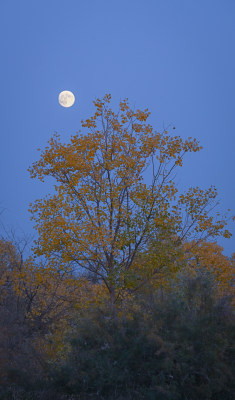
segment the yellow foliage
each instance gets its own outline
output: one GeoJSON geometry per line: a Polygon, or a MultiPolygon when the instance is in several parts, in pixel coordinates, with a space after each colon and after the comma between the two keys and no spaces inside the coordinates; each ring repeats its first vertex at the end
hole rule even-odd
{"type": "Polygon", "coordinates": [[[215,243],[204,241],[196,245],[195,241],[191,241],[184,244],[185,257],[189,270],[193,271],[195,267],[199,267],[204,268],[212,273],[215,277],[218,284],[218,287],[221,295],[234,295],[234,267],[233,258],[230,259],[226,256],[222,254],[223,247],[215,243]]]}
{"type": "Polygon", "coordinates": [[[189,138],[184,140],[178,136],[172,136],[166,131],[161,133],[155,132],[147,120],[150,114],[148,110],[132,110],[127,99],[120,102],[119,112],[115,113],[110,107],[111,96],[107,94],[103,99],[94,100],[95,114],[81,123],[86,133],[72,136],[69,144],[63,144],[59,135],[53,135],[38,161],[29,169],[32,178],[37,178],[43,181],[48,175],[56,180],[55,193],[31,204],[30,209],[39,236],[35,243],[35,254],[45,256],[48,260],[48,270],[59,259],[59,268],[66,272],[69,266],[91,272],[104,283],[113,302],[122,287],[123,291],[133,284],[127,276],[132,267],[137,254],[145,249],[150,237],[159,237],[163,240],[173,232],[183,240],[188,239],[190,235],[213,236],[223,235],[228,238],[231,234],[224,229],[227,220],[223,218],[216,220],[209,215],[209,209],[217,194],[214,188],[206,189],[192,188],[185,194],[178,196],[178,191],[172,177],[177,166],[182,166],[184,155],[189,152],[197,152],[202,148],[196,139],[189,138]],[[147,183],[143,180],[147,173],[147,183]]]}

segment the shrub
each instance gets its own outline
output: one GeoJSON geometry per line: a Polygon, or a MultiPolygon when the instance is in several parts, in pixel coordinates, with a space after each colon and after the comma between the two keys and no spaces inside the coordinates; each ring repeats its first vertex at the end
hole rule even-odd
{"type": "Polygon", "coordinates": [[[232,400],[234,388],[233,379],[235,370],[233,361],[234,351],[232,345],[234,338],[234,317],[229,304],[229,299],[217,299],[212,280],[209,276],[199,272],[195,278],[182,277],[172,293],[163,299],[156,292],[152,298],[152,303],[142,297],[140,311],[134,311],[131,319],[124,316],[115,319],[108,311],[103,309],[92,310],[79,318],[68,339],[71,347],[69,354],[65,362],[58,362],[53,366],[52,375],[53,385],[61,392],[72,394],[88,395],[98,399],[114,399],[123,397],[123,399],[153,399],[232,400]]]}

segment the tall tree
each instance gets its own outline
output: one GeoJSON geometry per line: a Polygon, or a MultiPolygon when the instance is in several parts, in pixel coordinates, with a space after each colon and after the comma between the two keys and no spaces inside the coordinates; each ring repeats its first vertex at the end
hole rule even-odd
{"type": "MultiPolygon", "coordinates": [[[[41,154],[41,158],[29,169],[32,178],[39,178],[42,182],[47,175],[56,179],[55,193],[43,199],[37,200],[31,206],[32,217],[35,221],[39,236],[35,248],[36,254],[47,256],[50,267],[59,260],[60,268],[75,264],[103,281],[109,292],[112,305],[116,301],[119,290],[125,287],[125,279],[130,271],[136,256],[146,251],[151,241],[163,242],[177,234],[176,244],[192,235],[198,239],[222,234],[229,237],[230,233],[225,228],[226,220],[215,220],[208,214],[217,194],[213,187],[204,191],[199,188],[190,188],[186,194],[177,195],[177,189],[173,180],[175,169],[181,166],[186,153],[199,151],[200,147],[196,139],[189,138],[184,140],[178,136],[171,137],[165,130],[163,133],[155,132],[147,120],[150,114],[148,110],[131,109],[127,100],[122,100],[117,114],[109,106],[111,95],[106,95],[102,100],[98,99],[94,102],[96,110],[93,116],[82,122],[82,126],[87,130],[85,134],[78,134],[71,137],[70,143],[66,144],[62,143],[58,135],[54,135],[45,149],[41,154]]],[[[157,273],[153,268],[151,274],[157,273]]]]}

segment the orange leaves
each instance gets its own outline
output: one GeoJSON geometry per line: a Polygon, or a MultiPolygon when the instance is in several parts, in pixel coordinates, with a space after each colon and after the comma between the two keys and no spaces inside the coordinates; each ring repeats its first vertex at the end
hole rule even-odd
{"type": "Polygon", "coordinates": [[[172,158],[176,160],[175,163],[178,166],[182,166],[183,157],[185,153],[190,152],[196,152],[198,151],[203,147],[199,146],[197,139],[190,140],[192,139],[188,137],[188,140],[183,141],[183,139],[178,136],[171,137],[167,135],[167,134],[166,130],[161,136],[161,141],[159,144],[159,146],[161,150],[165,155],[165,159],[170,159],[172,158]]]}
{"type": "Polygon", "coordinates": [[[129,108],[128,99],[124,99],[123,101],[120,101],[119,106],[120,106],[120,110],[124,112],[125,111],[129,110],[129,108]]]}
{"type": "Polygon", "coordinates": [[[211,237],[222,236],[226,238],[231,237],[231,233],[226,229],[227,221],[226,217],[221,218],[219,211],[216,215],[210,213],[213,209],[218,203],[215,203],[217,195],[217,190],[212,185],[209,189],[203,190],[198,187],[191,188],[184,194],[180,194],[178,202],[179,206],[183,206],[183,212],[185,212],[187,216],[187,221],[185,224],[184,232],[185,231],[189,230],[186,226],[190,227],[191,232],[195,231],[194,232],[207,235],[207,237],[211,237]]]}
{"type": "Polygon", "coordinates": [[[183,145],[183,150],[186,151],[190,151],[197,152],[204,148],[203,147],[198,145],[200,144],[198,142],[196,139],[190,140],[193,138],[188,138],[188,140],[185,140],[184,144],[183,145]]]}
{"type": "Polygon", "coordinates": [[[210,188],[204,191],[205,190],[198,188],[200,187],[191,187],[185,195],[183,194],[179,196],[179,200],[180,204],[188,205],[187,206],[188,211],[192,213],[198,211],[204,206],[211,200],[214,200],[217,196],[217,191],[215,187],[211,186],[210,188]]]}
{"type": "Polygon", "coordinates": [[[107,94],[104,96],[104,100],[106,103],[110,103],[111,98],[111,94],[107,94]]]}
{"type": "Polygon", "coordinates": [[[141,122],[145,122],[151,113],[147,110],[149,109],[144,109],[146,110],[142,111],[138,109],[137,109],[136,113],[134,115],[138,121],[139,120],[141,122]]]}
{"type": "Polygon", "coordinates": [[[91,118],[86,120],[85,122],[83,121],[81,121],[82,125],[82,127],[83,127],[92,128],[90,127],[96,128],[96,124],[95,119],[97,118],[94,118],[99,115],[101,114],[97,113],[96,112],[95,117],[92,117],[91,118]]]}
{"type": "Polygon", "coordinates": [[[114,131],[120,131],[121,127],[121,125],[118,120],[119,119],[114,118],[110,121],[112,126],[112,127],[114,131]]]}
{"type": "Polygon", "coordinates": [[[192,268],[199,267],[204,268],[211,272],[216,279],[219,287],[220,293],[223,295],[228,295],[233,293],[234,268],[232,262],[229,258],[222,254],[223,248],[216,243],[206,242],[208,241],[203,241],[196,246],[194,241],[185,243],[184,247],[185,253],[185,257],[187,261],[188,268],[192,268]]]}
{"type": "Polygon", "coordinates": [[[163,186],[162,187],[161,191],[165,196],[166,194],[167,199],[170,199],[175,198],[173,199],[177,198],[175,196],[178,191],[178,190],[173,182],[169,182],[169,183],[163,186]]]}

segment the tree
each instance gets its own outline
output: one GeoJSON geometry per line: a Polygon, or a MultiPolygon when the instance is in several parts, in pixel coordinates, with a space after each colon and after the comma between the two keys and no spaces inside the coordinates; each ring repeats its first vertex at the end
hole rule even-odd
{"type": "MultiPolygon", "coordinates": [[[[184,140],[178,136],[171,137],[167,132],[154,132],[152,126],[146,122],[150,114],[147,109],[134,111],[130,107],[127,100],[121,101],[118,113],[114,113],[109,105],[111,96],[107,94],[102,100],[98,99],[94,102],[96,110],[92,117],[82,122],[82,126],[87,129],[87,133],[72,136],[69,144],[63,144],[57,134],[52,137],[40,158],[29,170],[32,178],[37,178],[43,181],[45,177],[50,176],[56,180],[55,193],[32,204],[30,208],[39,236],[34,249],[37,255],[44,255],[48,260],[48,269],[59,261],[60,269],[76,266],[103,281],[109,293],[111,302],[114,305],[121,290],[126,288],[126,282],[136,257],[146,251],[152,242],[165,243],[173,240],[176,246],[192,235],[198,239],[221,234],[228,238],[231,234],[225,229],[226,221],[212,218],[209,213],[217,194],[214,187],[204,191],[199,188],[190,188],[188,192],[179,196],[173,177],[176,168],[181,166],[186,152],[198,152],[201,148],[196,140],[191,138],[184,140]]],[[[161,261],[157,268],[151,267],[150,275],[156,274],[161,266],[161,261]]]]}
{"type": "Polygon", "coordinates": [[[196,272],[197,268],[200,268],[210,272],[215,278],[217,282],[219,292],[221,296],[234,296],[234,273],[233,256],[230,258],[222,254],[223,248],[216,243],[202,241],[197,246],[195,241],[191,242],[186,242],[184,245],[184,256],[186,263],[187,270],[193,274],[197,273],[196,272]]]}

